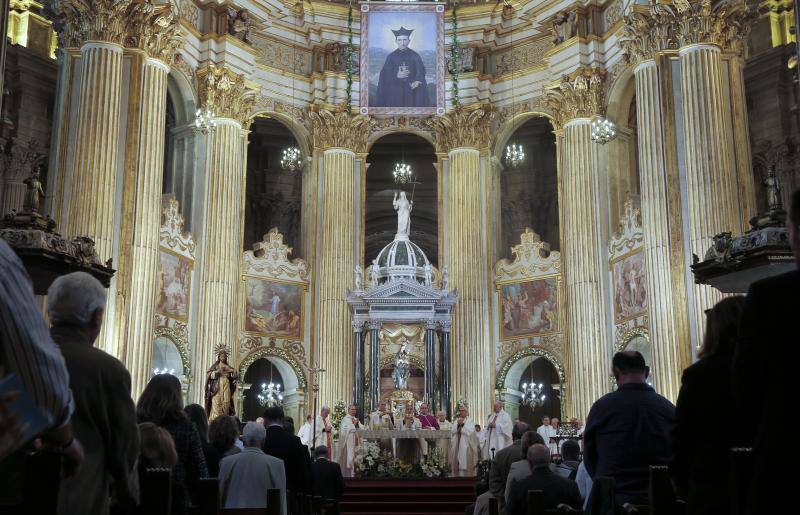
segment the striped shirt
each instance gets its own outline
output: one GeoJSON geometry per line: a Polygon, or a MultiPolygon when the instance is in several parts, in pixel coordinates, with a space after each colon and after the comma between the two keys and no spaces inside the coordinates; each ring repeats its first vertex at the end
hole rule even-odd
{"type": "Polygon", "coordinates": [[[0,239],[0,340],[1,344],[0,363],[6,373],[16,373],[30,396],[48,420],[49,427],[59,427],[69,421],[74,408],[72,394],[69,388],[69,377],[62,354],[52,339],[34,295],[30,279],[20,259],[6,242],[0,239]]]}

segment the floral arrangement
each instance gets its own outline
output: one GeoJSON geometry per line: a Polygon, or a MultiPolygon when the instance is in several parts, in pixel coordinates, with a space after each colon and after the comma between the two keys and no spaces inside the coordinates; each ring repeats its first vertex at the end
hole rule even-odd
{"type": "Polygon", "coordinates": [[[330,422],[332,427],[332,438],[338,438],[339,429],[342,420],[346,414],[346,406],[344,401],[339,400],[335,402],[330,418],[332,418],[330,422]]]}
{"type": "Polygon", "coordinates": [[[441,450],[437,448],[432,449],[426,460],[412,465],[407,464],[393,456],[385,450],[381,450],[377,443],[369,441],[364,441],[355,449],[354,465],[356,477],[367,478],[424,478],[444,477],[449,473],[450,468],[445,459],[441,450]]]}

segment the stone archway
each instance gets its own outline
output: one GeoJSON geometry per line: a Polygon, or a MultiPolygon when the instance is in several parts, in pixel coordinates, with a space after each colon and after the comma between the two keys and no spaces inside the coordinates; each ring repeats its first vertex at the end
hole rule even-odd
{"type": "MultiPolygon", "coordinates": [[[[283,380],[283,393],[284,397],[283,406],[285,415],[294,418],[297,428],[305,418],[307,380],[301,364],[282,349],[271,347],[263,347],[253,351],[244,357],[238,367],[239,377],[243,381],[249,368],[259,359],[266,359],[277,369],[283,380]]],[[[243,413],[243,406],[244,396],[251,385],[246,383],[242,383],[237,406],[238,413],[243,413]]]]}
{"type": "Polygon", "coordinates": [[[504,363],[498,373],[495,384],[495,388],[504,404],[505,409],[513,419],[518,418],[522,396],[519,386],[526,371],[533,362],[540,359],[546,360],[555,370],[559,383],[558,385],[551,385],[552,389],[557,391],[559,396],[559,411],[565,414],[565,400],[566,394],[565,390],[566,380],[564,366],[555,356],[546,350],[534,347],[529,347],[514,354],[504,363]]]}

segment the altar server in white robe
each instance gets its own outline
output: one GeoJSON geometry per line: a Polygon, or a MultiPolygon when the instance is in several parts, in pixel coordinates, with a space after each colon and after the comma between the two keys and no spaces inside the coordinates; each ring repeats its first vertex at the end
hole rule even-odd
{"type": "Polygon", "coordinates": [[[348,477],[353,477],[353,465],[355,454],[355,450],[359,443],[357,431],[363,427],[360,422],[356,417],[356,405],[350,405],[348,408],[348,414],[344,416],[340,424],[339,437],[339,456],[338,461],[342,469],[343,476],[348,477]]]}
{"type": "Polygon", "coordinates": [[[537,432],[543,439],[545,444],[549,449],[550,443],[550,439],[552,436],[556,436],[556,432],[552,429],[550,417],[544,416],[542,419],[542,425],[537,428],[537,432]]]}
{"type": "Polygon", "coordinates": [[[301,443],[306,446],[310,446],[312,442],[313,421],[313,417],[309,414],[306,418],[306,422],[302,425],[298,431],[297,435],[300,439],[301,443]]]}
{"type": "Polygon", "coordinates": [[[450,448],[451,468],[454,476],[470,476],[474,474],[474,469],[477,459],[477,439],[475,433],[475,425],[471,418],[466,407],[461,406],[459,409],[459,414],[451,429],[451,444],[450,448]]]}
{"type": "Polygon", "coordinates": [[[332,453],[332,427],[329,420],[330,412],[330,408],[327,406],[322,406],[319,415],[316,416],[314,431],[314,446],[326,446],[332,453]]]}
{"type": "Polygon", "coordinates": [[[496,400],[493,405],[493,411],[487,418],[487,423],[485,428],[486,434],[486,442],[484,446],[482,455],[484,459],[493,459],[492,448],[496,454],[498,452],[512,443],[512,428],[513,424],[511,418],[503,408],[502,402],[496,400]]]}

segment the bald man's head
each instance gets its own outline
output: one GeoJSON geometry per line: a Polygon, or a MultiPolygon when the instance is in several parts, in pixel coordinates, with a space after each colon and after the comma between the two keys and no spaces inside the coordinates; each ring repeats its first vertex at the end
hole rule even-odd
{"type": "Polygon", "coordinates": [[[527,453],[527,457],[531,470],[544,467],[549,467],[551,461],[549,449],[544,445],[539,443],[529,446],[527,453]]]}

